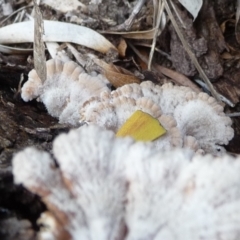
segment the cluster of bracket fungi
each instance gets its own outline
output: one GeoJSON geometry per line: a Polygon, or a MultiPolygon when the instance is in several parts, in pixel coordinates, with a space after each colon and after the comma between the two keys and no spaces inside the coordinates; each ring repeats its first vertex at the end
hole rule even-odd
{"type": "Polygon", "coordinates": [[[29,74],[29,79],[24,85],[22,89],[22,98],[27,101],[37,98],[44,103],[50,115],[59,118],[59,123],[68,123],[76,126],[81,122],[86,122],[90,124],[94,124],[116,132],[127,119],[137,110],[141,110],[149,114],[158,120],[167,131],[166,135],[152,142],[160,149],[166,150],[176,147],[186,147],[194,150],[217,155],[221,155],[224,151],[222,145],[226,145],[232,139],[234,134],[231,125],[231,119],[225,115],[223,108],[216,100],[205,93],[197,93],[187,87],[175,86],[170,83],[165,84],[161,86],[156,85],[149,81],[145,81],[140,84],[133,83],[118,88],[112,92],[107,85],[107,81],[101,76],[92,76],[85,73],[81,67],[72,61],[64,63],[59,60],[52,60],[47,61],[47,78],[45,82],[41,81],[34,69],[29,74]]]}
{"type": "Polygon", "coordinates": [[[97,126],[89,126],[85,125],[66,134],[62,134],[55,139],[53,145],[53,153],[58,165],[58,167],[49,153],[40,151],[32,147],[26,149],[16,155],[13,160],[13,171],[16,183],[20,183],[30,191],[41,196],[42,200],[47,205],[47,212],[43,212],[38,222],[43,225],[38,238],[43,240],[52,239],[93,240],[97,239],[106,240],[134,240],[138,239],[155,240],[165,239],[170,240],[217,240],[222,239],[231,240],[238,239],[239,235],[240,209],[240,159],[235,159],[229,156],[219,157],[197,154],[190,150],[184,149],[177,149],[169,151],[161,151],[153,144],[134,141],[132,138],[116,138],[113,131],[103,129],[97,126]]]}
{"type": "Polygon", "coordinates": [[[240,208],[240,158],[235,159],[225,154],[224,145],[228,143],[234,135],[230,118],[225,115],[223,108],[216,100],[205,93],[197,93],[188,87],[176,86],[169,83],[159,86],[149,81],[145,81],[140,84],[128,84],[111,91],[107,81],[102,75],[92,76],[84,72],[82,68],[72,61],[64,63],[59,60],[47,60],[47,79],[43,83],[33,69],[29,74],[29,78],[22,88],[22,97],[26,102],[36,98],[44,103],[50,115],[58,118],[60,123],[70,124],[74,128],[67,134],[62,134],[55,139],[53,145],[54,161],[49,153],[30,147],[15,155],[13,162],[13,170],[15,182],[20,183],[30,191],[39,195],[48,208],[41,216],[38,222],[43,226],[39,232],[39,239],[45,240],[49,239],[116,240],[159,240],[163,239],[172,240],[216,240],[220,239],[233,240],[239,238],[240,208]],[[164,135],[151,142],[136,141],[130,137],[116,137],[116,133],[132,114],[140,109],[159,121],[166,131],[164,135]],[[88,124],[79,127],[79,122],[88,124]]]}

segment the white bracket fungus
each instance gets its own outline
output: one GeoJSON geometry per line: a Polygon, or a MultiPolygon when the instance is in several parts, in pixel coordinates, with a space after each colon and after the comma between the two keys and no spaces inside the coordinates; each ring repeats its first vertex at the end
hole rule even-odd
{"type": "Polygon", "coordinates": [[[166,130],[166,134],[155,140],[153,143],[158,146],[159,149],[170,149],[173,147],[182,147],[183,142],[181,133],[177,127],[176,121],[171,116],[163,115],[159,106],[155,103],[149,98],[141,97],[135,99],[130,97],[124,96],[119,96],[113,92],[110,94],[106,94],[101,98],[93,98],[84,104],[80,111],[81,121],[86,122],[90,124],[95,124],[102,127],[112,130],[116,133],[120,128],[126,121],[136,110],[140,110],[151,115],[152,116],[157,119],[166,130]]]}
{"type": "Polygon", "coordinates": [[[224,153],[224,148],[219,145],[226,145],[233,137],[234,133],[231,127],[231,119],[224,114],[223,108],[216,100],[205,93],[196,93],[187,87],[181,87],[170,84],[165,84],[159,87],[151,82],[144,82],[140,84],[130,84],[119,88],[109,94],[105,94],[104,97],[90,99],[80,111],[81,121],[86,121],[92,123],[111,129],[116,132],[127,119],[137,110],[141,110],[149,114],[158,119],[163,126],[167,131],[167,135],[155,140],[153,143],[158,145],[160,149],[168,149],[172,147],[187,147],[199,151],[216,155],[220,155],[224,153]]]}
{"type": "Polygon", "coordinates": [[[233,137],[234,133],[231,127],[231,119],[224,114],[223,107],[213,98],[204,93],[196,93],[187,87],[181,87],[170,84],[165,84],[161,86],[156,85],[149,81],[138,84],[134,83],[120,87],[111,93],[104,81],[101,77],[93,77],[83,72],[82,68],[72,61],[64,63],[58,60],[49,60],[47,63],[47,79],[43,84],[33,69],[29,74],[29,79],[24,85],[22,89],[22,98],[27,101],[37,98],[44,103],[49,113],[53,116],[59,118],[60,123],[69,123],[75,126],[78,124],[79,120],[104,127],[112,130],[116,133],[133,113],[138,110],[145,112],[156,118],[167,131],[165,135],[152,142],[161,149],[170,149],[174,147],[186,147],[198,151],[220,155],[224,153],[224,148],[220,145],[226,145],[233,137]]]}
{"type": "Polygon", "coordinates": [[[29,78],[22,88],[22,92],[21,95],[24,101],[29,101],[35,98],[37,98],[44,103],[50,115],[59,118],[60,123],[68,123],[76,126],[79,121],[79,114],[77,109],[81,108],[81,107],[85,101],[94,96],[98,96],[101,91],[109,91],[106,85],[101,78],[91,76],[85,73],[81,67],[72,61],[64,63],[59,60],[52,59],[47,61],[47,78],[45,82],[41,82],[41,81],[34,69],[29,73],[29,78]]]}
{"type": "Polygon", "coordinates": [[[49,211],[44,213],[40,221],[46,228],[40,232],[40,239],[44,240],[48,239],[97,240],[134,240],[138,239],[153,240],[220,240],[235,240],[240,238],[239,226],[240,222],[240,158],[234,159],[228,156],[216,158],[210,155],[193,155],[193,152],[182,149],[167,151],[159,151],[150,143],[135,142],[130,138],[116,138],[114,132],[105,130],[95,126],[84,126],[78,129],[72,130],[67,134],[62,134],[55,139],[53,146],[53,152],[59,167],[55,167],[54,162],[48,153],[41,152],[33,148],[28,148],[14,156],[13,163],[14,182],[23,184],[29,190],[41,196],[49,211]]]}

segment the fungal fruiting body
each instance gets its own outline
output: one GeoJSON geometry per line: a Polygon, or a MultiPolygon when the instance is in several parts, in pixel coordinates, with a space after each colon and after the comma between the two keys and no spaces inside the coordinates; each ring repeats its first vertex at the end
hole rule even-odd
{"type": "Polygon", "coordinates": [[[181,147],[183,143],[183,138],[180,131],[177,127],[176,121],[170,116],[162,114],[160,107],[150,99],[145,97],[134,98],[125,96],[120,96],[113,94],[116,92],[113,92],[109,94],[104,94],[97,98],[93,98],[84,104],[80,111],[81,121],[84,121],[90,124],[95,124],[102,127],[112,130],[117,133],[131,116],[137,111],[141,111],[149,115],[153,118],[157,120],[164,130],[165,134],[155,140],[153,143],[158,146],[159,149],[170,149],[174,147],[181,147]]]}
{"type": "Polygon", "coordinates": [[[47,60],[47,79],[42,83],[35,70],[30,71],[28,81],[23,85],[21,95],[24,101],[29,101],[35,98],[37,98],[44,103],[50,115],[59,118],[59,123],[68,123],[73,125],[77,125],[79,121],[79,113],[77,109],[81,108],[81,107],[85,101],[94,96],[98,96],[101,91],[109,91],[104,81],[100,78],[91,76],[85,73],[81,67],[74,62],[70,61],[65,63],[56,59],[47,60]]]}
{"type": "MultiPolygon", "coordinates": [[[[84,73],[82,68],[75,63],[71,61],[64,63],[56,59],[47,61],[47,78],[45,82],[41,81],[33,69],[29,74],[29,79],[24,85],[22,89],[22,98],[27,101],[37,98],[44,103],[49,113],[53,116],[59,118],[59,123],[68,123],[76,127],[79,122],[86,122],[90,124],[95,124],[114,131],[116,133],[124,129],[125,133],[122,136],[128,135],[125,129],[130,129],[127,121],[137,111],[141,111],[156,119],[166,132],[164,135],[156,137],[154,134],[150,136],[144,136],[135,138],[142,141],[144,139],[153,140],[153,144],[157,145],[159,149],[167,150],[176,147],[183,147],[192,149],[195,151],[209,153],[216,155],[222,155],[225,149],[221,145],[226,145],[233,137],[234,133],[231,127],[231,119],[224,114],[223,108],[215,99],[204,93],[196,93],[187,87],[181,87],[170,84],[166,84],[159,86],[147,81],[140,84],[135,83],[122,86],[111,92],[102,77],[94,77],[84,73]]],[[[134,137],[145,130],[135,128],[135,133],[130,135],[134,137]]]]}
{"type": "Polygon", "coordinates": [[[68,135],[60,135],[54,142],[53,151],[55,156],[58,160],[59,168],[54,167],[54,162],[48,153],[41,152],[33,148],[27,148],[17,156],[14,161],[14,173],[16,174],[15,181],[19,183],[23,183],[26,187],[35,193],[39,194],[48,207],[49,213],[45,214],[40,221],[43,225],[48,225],[48,222],[53,222],[50,227],[46,226],[50,233],[45,232],[41,233],[42,239],[47,236],[52,234],[56,239],[62,239],[59,233],[72,237],[68,239],[94,240],[97,239],[103,240],[108,239],[121,239],[125,227],[123,214],[125,195],[127,184],[124,178],[124,166],[121,156],[120,151],[127,151],[128,147],[134,142],[130,138],[122,144],[119,138],[116,142],[114,133],[108,132],[102,135],[102,130],[95,128],[83,128],[77,130],[72,130],[68,135]],[[93,134],[97,134],[98,138],[93,138],[93,134]],[[109,142],[114,143],[109,149],[109,142]],[[35,169],[36,173],[29,169],[35,169]],[[121,149],[118,147],[121,143],[121,149]]]}
{"type": "Polygon", "coordinates": [[[223,108],[215,99],[204,93],[196,93],[187,87],[181,87],[170,84],[165,84],[162,86],[157,86],[151,82],[144,82],[140,84],[131,84],[123,86],[112,92],[99,97],[90,99],[80,110],[80,120],[99,125],[117,132],[135,111],[140,110],[149,114],[158,120],[166,130],[166,134],[161,137],[152,142],[157,145],[162,149],[168,149],[174,147],[185,147],[200,151],[217,155],[224,153],[224,148],[220,146],[227,144],[232,138],[234,134],[231,124],[231,119],[224,114],[223,108]]]}
{"type": "Polygon", "coordinates": [[[96,126],[84,126],[59,136],[54,140],[53,153],[58,164],[58,168],[48,153],[39,151],[33,148],[28,148],[15,155],[13,163],[14,182],[23,184],[27,189],[39,195],[46,204],[48,212],[43,215],[39,222],[47,227],[41,230],[39,234],[42,240],[47,240],[50,235],[53,239],[92,240],[134,240],[138,239],[153,240],[220,240],[235,240],[240,238],[239,226],[240,222],[240,158],[234,158],[227,156],[219,157],[195,155],[192,151],[184,149],[177,149],[169,151],[160,151],[151,143],[136,142],[130,138],[117,138],[114,132],[102,129],[96,126]]]}
{"type": "Polygon", "coordinates": [[[139,239],[170,240],[199,240],[197,239],[213,240],[226,239],[224,240],[237,239],[240,237],[239,228],[240,219],[239,215],[240,209],[240,198],[239,186],[240,180],[238,170],[240,166],[239,157],[237,160],[227,156],[220,158],[214,158],[209,155],[205,156],[197,155],[191,157],[182,151],[165,152],[158,156],[154,156],[149,159],[145,159],[140,165],[137,159],[128,159],[127,178],[130,183],[127,195],[126,216],[126,221],[129,231],[127,240],[139,239]]]}

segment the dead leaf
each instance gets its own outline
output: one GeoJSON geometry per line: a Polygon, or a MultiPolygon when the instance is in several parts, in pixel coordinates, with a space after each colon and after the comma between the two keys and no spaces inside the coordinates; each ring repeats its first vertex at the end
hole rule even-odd
{"type": "MultiPolygon", "coordinates": [[[[111,43],[103,36],[92,29],[74,24],[62,22],[44,20],[44,31],[43,42],[69,42],[77,44],[93,49],[102,53],[106,53],[112,49],[117,50],[115,46],[111,43]]],[[[34,21],[28,21],[26,22],[22,22],[13,24],[0,28],[0,44],[10,44],[17,43],[34,42],[34,21]]]]}
{"type": "Polygon", "coordinates": [[[199,12],[202,6],[203,2],[202,0],[178,0],[191,14],[194,18],[194,21],[198,15],[199,12]]]}
{"type": "Polygon", "coordinates": [[[122,37],[119,44],[117,47],[119,54],[121,57],[125,57],[127,47],[127,43],[126,42],[122,37]]]}
{"type": "Polygon", "coordinates": [[[127,84],[136,83],[140,84],[140,80],[129,71],[125,69],[118,66],[116,66],[112,64],[108,64],[105,62],[99,59],[95,58],[94,60],[93,58],[94,63],[98,65],[101,68],[102,72],[101,72],[109,81],[115,88],[120,87],[127,84]]]}
{"type": "Polygon", "coordinates": [[[184,86],[189,87],[193,90],[198,93],[201,92],[201,89],[188,78],[184,75],[180,73],[170,69],[164,67],[156,64],[154,66],[155,70],[156,69],[166,76],[172,79],[176,84],[184,86]]]}
{"type": "Polygon", "coordinates": [[[154,27],[153,29],[144,31],[139,31],[125,32],[121,32],[105,31],[101,31],[99,32],[105,34],[120,35],[125,38],[132,39],[153,39],[154,35],[156,29],[154,27]]]}

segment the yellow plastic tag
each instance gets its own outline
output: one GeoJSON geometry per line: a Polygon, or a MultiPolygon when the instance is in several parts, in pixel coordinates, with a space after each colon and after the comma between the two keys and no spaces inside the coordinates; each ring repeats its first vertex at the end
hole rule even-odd
{"type": "Polygon", "coordinates": [[[115,135],[119,137],[130,136],[136,140],[139,141],[152,141],[158,138],[164,134],[166,133],[166,131],[157,119],[156,119],[149,114],[144,112],[140,110],[137,110],[126,121],[118,131],[115,135]]]}

